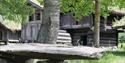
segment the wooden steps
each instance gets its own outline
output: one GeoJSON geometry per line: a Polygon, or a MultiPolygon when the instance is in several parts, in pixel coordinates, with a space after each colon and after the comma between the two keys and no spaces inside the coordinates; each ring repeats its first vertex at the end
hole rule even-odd
{"type": "Polygon", "coordinates": [[[71,44],[71,38],[69,33],[68,33],[64,30],[60,30],[58,31],[57,42],[55,43],[60,44],[72,45],[71,44]]]}

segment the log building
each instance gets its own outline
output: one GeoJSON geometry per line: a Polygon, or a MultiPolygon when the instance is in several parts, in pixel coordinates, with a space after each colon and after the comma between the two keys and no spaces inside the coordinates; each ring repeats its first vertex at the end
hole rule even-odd
{"type": "MultiPolygon", "coordinates": [[[[61,40],[60,40],[56,40],[59,41],[63,43],[64,42],[66,43],[66,41],[68,42],[72,42],[72,44],[75,45],[80,45],[89,46],[93,45],[93,33],[94,25],[93,27],[94,23],[93,25],[94,18],[94,14],[90,14],[92,15],[81,17],[83,18],[79,21],[76,21],[73,14],[71,13],[67,13],[65,14],[61,14],[60,19],[60,28],[61,30],[65,30],[69,33],[62,33],[61,31],[61,34],[65,34],[63,35],[61,35],[61,40]],[[71,37],[71,38],[68,37],[72,36],[71,37]],[[64,37],[65,39],[63,39],[64,37]],[[66,40],[64,41],[62,40],[66,40]],[[71,40],[72,38],[72,41],[71,40]]],[[[121,13],[120,13],[112,11],[108,17],[106,18],[105,18],[101,16],[100,27],[101,31],[99,32],[101,33],[100,38],[100,45],[103,46],[117,46],[118,44],[118,33],[122,31],[117,30],[112,27],[114,21],[116,20],[114,19],[121,19],[121,17],[125,14],[121,13]]],[[[35,13],[28,17],[28,21],[26,25],[23,28],[21,33],[22,41],[35,41],[37,37],[38,32],[40,28],[40,26],[42,22],[42,16],[43,6],[39,5],[41,4],[36,3],[31,0],[29,0],[29,2],[31,5],[32,6],[36,9],[35,12],[35,13]]],[[[60,38],[60,34],[58,37],[60,38]]],[[[60,33],[60,31],[58,32],[60,33]]]]}
{"type": "MultiPolygon", "coordinates": [[[[70,33],[72,40],[72,44],[76,46],[79,45],[88,46],[92,46],[93,44],[93,33],[94,25],[93,27],[94,23],[93,25],[94,17],[94,15],[92,14],[88,16],[84,16],[80,21],[76,21],[74,17],[73,18],[73,14],[69,13],[61,15],[61,20],[60,25],[61,23],[60,27],[61,29],[66,30],[67,30],[68,33],[70,33]]],[[[113,28],[112,26],[114,21],[115,23],[115,19],[119,19],[117,20],[122,19],[120,18],[124,15],[116,12],[111,12],[109,16],[106,18],[105,18],[101,16],[100,27],[100,46],[117,46],[118,44],[118,33],[122,31],[120,31],[118,30],[113,28]]]]}
{"type": "MultiPolygon", "coordinates": [[[[31,15],[28,17],[26,25],[22,27],[21,34],[21,41],[26,42],[36,42],[37,38],[37,35],[39,31],[40,27],[42,23],[42,16],[43,6],[38,3],[39,2],[35,2],[32,0],[28,0],[28,2],[31,6],[35,8],[35,13],[31,15]]],[[[57,42],[55,43],[60,44],[66,44],[71,45],[71,39],[70,34],[65,31],[67,30],[61,30],[57,31],[60,33],[58,33],[57,42]]]]}
{"type": "MultiPolygon", "coordinates": [[[[21,35],[21,24],[17,23],[13,21],[9,21],[5,20],[7,21],[0,21],[0,42],[18,42],[20,41],[18,41],[21,36],[20,33],[21,35]]],[[[2,43],[0,43],[0,44],[1,44],[2,43]]]]}

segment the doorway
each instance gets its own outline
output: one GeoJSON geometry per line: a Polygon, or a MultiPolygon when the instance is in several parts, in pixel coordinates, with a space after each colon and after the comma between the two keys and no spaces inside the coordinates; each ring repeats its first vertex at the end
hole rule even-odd
{"type": "Polygon", "coordinates": [[[83,35],[80,37],[81,41],[81,45],[86,46],[87,44],[87,35],[83,35]]]}

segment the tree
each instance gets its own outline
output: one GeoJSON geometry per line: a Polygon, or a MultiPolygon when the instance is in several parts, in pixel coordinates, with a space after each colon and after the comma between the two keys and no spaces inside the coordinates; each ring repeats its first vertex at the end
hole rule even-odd
{"type": "Polygon", "coordinates": [[[125,33],[119,33],[118,41],[120,44],[121,48],[122,48],[125,42],[125,33]]]}
{"type": "MultiPolygon", "coordinates": [[[[37,41],[41,43],[54,44],[56,43],[57,39],[58,32],[59,28],[59,24],[60,18],[59,20],[60,16],[60,0],[44,0],[44,4],[43,17],[41,26],[38,34],[37,41]]],[[[49,63],[63,63],[63,60],[50,59],[46,62],[49,63]]]]}
{"type": "Polygon", "coordinates": [[[28,16],[33,13],[34,13],[35,9],[32,7],[28,5],[27,4],[27,0],[15,0],[17,1],[13,0],[0,0],[0,13],[3,17],[5,19],[12,20],[20,23],[25,24],[25,22],[27,18],[27,16],[28,16]]]}
{"type": "Polygon", "coordinates": [[[94,45],[95,47],[99,47],[100,37],[100,6],[101,8],[100,4],[100,0],[95,0],[95,15],[94,28],[94,45]]]}
{"type": "Polygon", "coordinates": [[[43,17],[42,23],[39,31],[38,38],[37,37],[38,42],[43,43],[47,43],[52,44],[56,43],[57,39],[57,36],[59,28],[59,23],[60,19],[59,21],[60,13],[60,0],[44,0],[44,4],[43,17]]]}

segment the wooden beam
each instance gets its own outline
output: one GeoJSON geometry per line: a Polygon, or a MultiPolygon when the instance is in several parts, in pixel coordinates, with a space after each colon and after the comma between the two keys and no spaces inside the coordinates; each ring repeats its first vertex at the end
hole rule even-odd
{"type": "Polygon", "coordinates": [[[104,49],[91,47],[85,47],[81,46],[77,47],[72,46],[58,45],[42,44],[35,43],[31,43],[29,44],[18,44],[10,45],[0,46],[0,55],[2,52],[2,54],[6,53],[4,54],[8,53],[14,55],[24,56],[25,57],[37,59],[60,59],[58,60],[67,59],[97,59],[101,57],[102,56],[101,53],[105,51],[104,49]]]}

